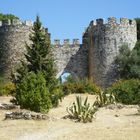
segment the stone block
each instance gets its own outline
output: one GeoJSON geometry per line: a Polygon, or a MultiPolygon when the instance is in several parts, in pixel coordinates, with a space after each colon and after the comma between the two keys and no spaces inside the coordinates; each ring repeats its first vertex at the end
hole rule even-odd
{"type": "Polygon", "coordinates": [[[71,44],[70,43],[70,40],[68,39],[64,39],[64,46],[67,45],[71,44]]]}
{"type": "Polygon", "coordinates": [[[2,20],[2,26],[6,26],[11,25],[11,20],[2,20]]]}
{"type": "Polygon", "coordinates": [[[60,40],[59,39],[55,39],[54,41],[54,45],[60,45],[60,40]]]}
{"type": "Polygon", "coordinates": [[[80,44],[79,39],[73,39],[73,45],[79,45],[80,44]]]}
{"type": "Polygon", "coordinates": [[[33,26],[33,22],[30,20],[26,20],[25,23],[25,25],[29,26],[33,26]]]}

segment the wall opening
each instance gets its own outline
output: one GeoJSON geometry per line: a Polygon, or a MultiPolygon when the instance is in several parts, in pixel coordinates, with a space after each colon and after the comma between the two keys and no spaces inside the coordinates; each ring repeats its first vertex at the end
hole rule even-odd
{"type": "Polygon", "coordinates": [[[68,78],[75,79],[77,79],[78,78],[76,74],[73,72],[66,71],[62,73],[60,77],[61,83],[62,83],[66,82],[68,78]]]}
{"type": "Polygon", "coordinates": [[[64,72],[60,77],[62,83],[66,82],[68,78],[69,77],[73,77],[71,73],[67,72],[64,72]]]}

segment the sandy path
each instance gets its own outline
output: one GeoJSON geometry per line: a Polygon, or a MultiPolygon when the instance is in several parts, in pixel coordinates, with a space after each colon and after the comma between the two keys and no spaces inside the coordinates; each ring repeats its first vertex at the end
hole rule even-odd
{"type": "MultiPolygon", "coordinates": [[[[6,111],[1,111],[0,118],[0,140],[94,140],[92,139],[99,140],[140,140],[140,116],[135,114],[137,113],[137,107],[129,107],[121,109],[114,109],[114,110],[102,108],[96,113],[96,119],[94,119],[92,123],[82,124],[84,123],[76,123],[68,119],[64,120],[60,118],[67,114],[65,110],[66,106],[70,105],[75,98],[74,94],[70,96],[66,97],[60,105],[59,107],[50,111],[49,114],[52,117],[54,117],[54,120],[46,121],[31,121],[19,120],[9,121],[11,120],[5,121],[1,121],[4,117],[4,112],[6,111]],[[114,116],[116,115],[120,116],[118,117],[114,116]]],[[[89,96],[89,101],[92,103],[95,98],[95,96],[89,96]]],[[[81,95],[85,97],[87,95],[81,95]]]]}

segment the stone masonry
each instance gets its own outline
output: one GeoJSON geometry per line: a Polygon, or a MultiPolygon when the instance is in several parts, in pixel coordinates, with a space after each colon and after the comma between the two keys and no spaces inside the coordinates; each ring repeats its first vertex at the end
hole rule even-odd
{"type": "Polygon", "coordinates": [[[88,72],[87,67],[88,69],[88,49],[83,47],[79,44],[79,40],[77,39],[73,39],[73,44],[70,44],[68,39],[66,39],[65,38],[64,43],[62,46],[60,43],[57,42],[60,40],[55,40],[53,45],[52,46],[53,53],[55,61],[55,65],[57,72],[57,77],[61,76],[64,73],[70,73],[75,77],[84,77],[86,76],[88,72]]]}
{"type": "Polygon", "coordinates": [[[29,21],[27,21],[23,23],[18,20],[12,20],[14,21],[7,20],[5,20],[1,22],[2,24],[0,28],[0,74],[5,74],[9,76],[9,73],[10,75],[12,69],[15,68],[20,61],[20,60],[24,58],[24,53],[26,52],[25,43],[30,43],[29,38],[29,34],[31,33],[32,27],[32,23],[29,21]]]}
{"type": "Polygon", "coordinates": [[[95,83],[105,88],[112,84],[115,80],[117,80],[119,75],[117,71],[117,68],[115,63],[115,59],[116,57],[119,53],[119,49],[124,45],[128,45],[128,46],[131,50],[133,49],[135,45],[137,40],[136,21],[134,20],[130,20],[126,18],[121,18],[119,23],[117,23],[116,18],[112,17],[108,18],[108,22],[106,23],[105,24],[103,19],[98,19],[95,21],[91,21],[90,24],[87,29],[83,36],[83,42],[84,46],[88,46],[89,50],[89,66],[90,76],[93,76],[95,83]]]}
{"type": "MultiPolygon", "coordinates": [[[[116,66],[114,62],[115,58],[119,53],[119,49],[122,45],[127,44],[132,51],[133,48],[137,40],[136,27],[136,22],[133,20],[129,20],[126,18],[121,18],[119,23],[117,23],[115,18],[109,18],[107,23],[104,23],[103,19],[97,19],[96,21],[92,21],[88,27],[83,35],[83,42],[84,43],[80,44],[78,39],[74,39],[72,44],[69,41],[69,39],[65,39],[63,44],[60,44],[60,40],[55,40],[51,46],[53,55],[55,62],[55,67],[57,72],[56,77],[60,76],[66,72],[70,73],[76,77],[92,77],[98,85],[104,88],[112,84],[118,77],[116,66]]],[[[7,75],[9,75],[12,69],[15,69],[18,65],[21,59],[24,59],[24,53],[26,53],[25,43],[30,44],[29,36],[32,32],[32,22],[30,21],[21,22],[20,20],[5,20],[0,22],[0,73],[7,75]]],[[[47,29],[43,28],[47,35],[49,34],[47,29]]]]}

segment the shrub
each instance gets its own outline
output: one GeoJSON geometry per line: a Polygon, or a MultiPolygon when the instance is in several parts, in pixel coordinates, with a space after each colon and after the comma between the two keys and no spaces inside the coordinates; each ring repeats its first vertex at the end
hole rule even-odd
{"type": "Polygon", "coordinates": [[[52,105],[51,104],[50,94],[49,91],[46,86],[46,81],[42,73],[40,72],[39,71],[36,75],[34,72],[30,72],[24,77],[23,78],[16,86],[16,93],[14,101],[13,99],[14,103],[15,103],[21,106],[21,108],[29,109],[33,111],[40,112],[48,112],[52,105]]]}
{"type": "Polygon", "coordinates": [[[80,96],[76,96],[76,102],[73,102],[73,105],[67,108],[67,112],[69,113],[70,118],[75,119],[80,122],[85,122],[83,123],[92,122],[93,116],[96,111],[97,111],[97,108],[94,106],[92,105],[91,107],[90,103],[86,102],[88,101],[88,98],[85,99],[83,103],[82,100],[82,98],[80,96]]]}
{"type": "Polygon", "coordinates": [[[67,82],[63,83],[62,88],[63,86],[63,90],[65,94],[66,95],[72,93],[83,93],[96,94],[100,92],[101,90],[99,87],[95,85],[93,81],[86,79],[73,79],[75,80],[65,81],[67,82]]]}
{"type": "Polygon", "coordinates": [[[3,76],[0,75],[0,96],[7,95],[13,95],[15,92],[15,84],[11,82],[3,76]]]}
{"type": "Polygon", "coordinates": [[[55,86],[54,84],[50,90],[50,94],[51,92],[50,97],[52,104],[53,107],[57,107],[59,103],[59,101],[62,101],[63,96],[64,96],[62,88],[60,84],[59,85],[57,81],[55,86]]]}
{"type": "Polygon", "coordinates": [[[124,45],[120,48],[120,52],[118,56],[116,58],[116,63],[118,66],[118,71],[120,75],[120,78],[125,79],[139,78],[140,80],[140,41],[138,41],[135,46],[133,50],[131,51],[128,46],[129,45],[124,45]]]}
{"type": "Polygon", "coordinates": [[[4,20],[11,19],[9,20],[16,19],[20,19],[18,17],[12,14],[6,14],[0,13],[0,20],[4,20]]]}
{"type": "Polygon", "coordinates": [[[3,85],[2,90],[2,95],[14,95],[15,93],[15,84],[11,82],[7,82],[9,83],[3,85]]]}
{"type": "Polygon", "coordinates": [[[113,84],[112,87],[111,86],[108,90],[108,92],[113,94],[118,102],[126,104],[140,104],[140,80],[136,79],[130,79],[128,80],[120,80],[113,84]]]}

